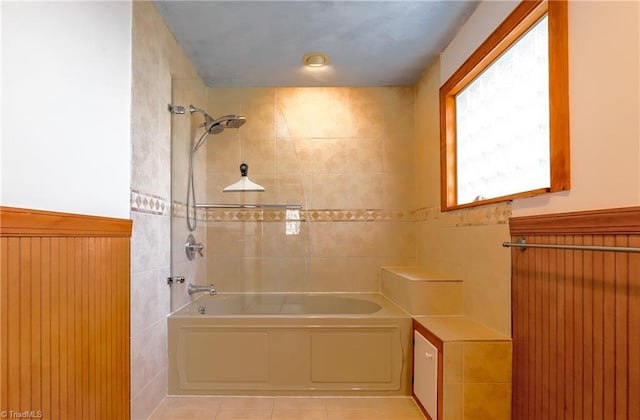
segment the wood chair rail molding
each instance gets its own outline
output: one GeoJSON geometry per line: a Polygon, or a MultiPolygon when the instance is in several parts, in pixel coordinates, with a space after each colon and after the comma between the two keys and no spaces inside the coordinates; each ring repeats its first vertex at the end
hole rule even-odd
{"type": "Polygon", "coordinates": [[[131,237],[132,229],[132,220],[95,216],[57,212],[0,206],[0,237],[18,236],[22,237],[29,236],[45,237],[50,236],[97,237],[131,237]]]}
{"type": "Polygon", "coordinates": [[[640,234],[640,206],[622,208],[586,211],[541,215],[509,218],[510,230],[512,235],[538,235],[561,234],[640,234]]]}

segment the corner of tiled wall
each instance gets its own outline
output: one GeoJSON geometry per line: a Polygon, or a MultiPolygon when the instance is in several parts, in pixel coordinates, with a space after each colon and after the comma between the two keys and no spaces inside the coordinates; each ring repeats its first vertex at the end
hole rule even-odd
{"type": "Polygon", "coordinates": [[[132,131],[131,216],[133,223],[133,232],[131,244],[131,418],[136,419],[146,419],[167,395],[167,329],[166,316],[171,312],[170,299],[171,292],[166,279],[170,275],[171,239],[171,116],[166,107],[172,100],[172,78],[178,77],[199,79],[197,74],[175,40],[151,2],[133,2],[132,89],[132,131]]]}

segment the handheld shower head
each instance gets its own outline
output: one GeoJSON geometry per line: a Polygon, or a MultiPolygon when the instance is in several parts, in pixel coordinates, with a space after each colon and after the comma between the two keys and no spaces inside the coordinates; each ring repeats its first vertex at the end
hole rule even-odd
{"type": "Polygon", "coordinates": [[[205,114],[205,121],[202,125],[202,126],[208,134],[218,134],[224,131],[224,127],[211,118],[209,115],[205,114]]]}
{"type": "Polygon", "coordinates": [[[226,115],[219,118],[214,121],[214,124],[219,124],[226,128],[238,128],[242,126],[246,121],[246,117],[238,115],[226,115]]]}
{"type": "Polygon", "coordinates": [[[197,226],[197,219],[195,213],[195,206],[196,202],[194,180],[193,168],[195,152],[203,145],[210,134],[219,134],[227,128],[240,128],[246,121],[246,117],[237,115],[226,115],[217,119],[213,119],[207,112],[190,104],[189,109],[190,113],[199,112],[204,116],[204,122],[197,127],[204,128],[204,132],[194,145],[196,130],[193,130],[191,140],[193,145],[189,157],[189,171],[187,187],[187,211],[186,218],[187,226],[190,231],[194,231],[197,226]],[[191,202],[193,202],[193,208],[191,208],[191,202]]]}

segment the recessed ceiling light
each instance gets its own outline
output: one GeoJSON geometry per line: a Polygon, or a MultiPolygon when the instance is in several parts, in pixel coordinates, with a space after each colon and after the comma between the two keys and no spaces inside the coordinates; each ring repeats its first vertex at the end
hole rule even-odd
{"type": "Polygon", "coordinates": [[[304,55],[302,59],[302,63],[307,66],[317,68],[326,66],[329,62],[329,57],[325,54],[321,52],[311,52],[304,55]]]}

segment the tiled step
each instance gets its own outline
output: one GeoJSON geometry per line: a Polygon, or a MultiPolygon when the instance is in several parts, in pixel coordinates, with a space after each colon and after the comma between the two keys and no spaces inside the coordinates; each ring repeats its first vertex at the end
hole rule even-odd
{"type": "Polygon", "coordinates": [[[463,313],[463,282],[459,279],[454,279],[434,273],[429,273],[417,267],[382,267],[381,272],[381,289],[382,293],[412,315],[459,315],[463,313]]]}

